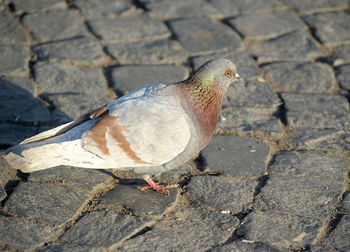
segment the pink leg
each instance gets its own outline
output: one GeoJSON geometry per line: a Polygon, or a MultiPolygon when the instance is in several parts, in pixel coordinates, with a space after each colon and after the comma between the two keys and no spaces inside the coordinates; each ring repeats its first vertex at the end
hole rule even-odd
{"type": "Polygon", "coordinates": [[[166,192],[166,189],[175,188],[179,187],[178,186],[177,184],[165,185],[161,185],[160,182],[154,182],[151,177],[149,177],[144,180],[149,184],[140,188],[138,189],[142,191],[143,191],[147,189],[151,189],[157,192],[161,193],[166,192]]]}

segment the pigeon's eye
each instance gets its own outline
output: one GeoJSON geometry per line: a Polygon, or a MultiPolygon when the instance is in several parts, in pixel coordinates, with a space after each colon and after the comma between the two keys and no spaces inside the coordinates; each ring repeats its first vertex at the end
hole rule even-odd
{"type": "Polygon", "coordinates": [[[231,71],[230,70],[226,70],[225,75],[226,76],[230,76],[231,75],[231,71]]]}

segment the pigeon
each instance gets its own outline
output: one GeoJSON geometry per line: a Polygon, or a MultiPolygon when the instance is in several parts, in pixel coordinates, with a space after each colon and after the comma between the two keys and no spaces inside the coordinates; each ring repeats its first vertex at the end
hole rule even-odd
{"type": "Polygon", "coordinates": [[[223,98],[229,85],[234,82],[244,82],[244,78],[240,77],[233,62],[227,59],[219,58],[207,62],[194,72],[184,81],[169,84],[163,83],[150,84],[139,88],[73,121],[26,139],[18,145],[12,147],[7,150],[5,158],[12,167],[27,173],[62,165],[98,169],[109,169],[130,170],[145,180],[148,185],[141,188],[143,190],[149,188],[159,192],[177,185],[163,185],[152,180],[151,176],[165,172],[176,168],[196,157],[199,153],[209,142],[213,134],[220,115],[223,98]]]}

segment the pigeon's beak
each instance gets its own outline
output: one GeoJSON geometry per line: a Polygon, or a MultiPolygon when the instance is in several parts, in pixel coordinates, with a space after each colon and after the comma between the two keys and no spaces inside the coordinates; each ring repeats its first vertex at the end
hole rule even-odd
{"type": "Polygon", "coordinates": [[[233,75],[233,79],[236,81],[238,81],[242,83],[242,86],[243,84],[246,88],[246,82],[247,82],[245,78],[241,77],[238,73],[236,73],[233,75]]]}

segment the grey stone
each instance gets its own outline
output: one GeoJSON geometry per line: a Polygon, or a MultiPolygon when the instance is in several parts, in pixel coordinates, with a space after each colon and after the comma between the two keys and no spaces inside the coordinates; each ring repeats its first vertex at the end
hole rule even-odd
{"type": "Polygon", "coordinates": [[[338,80],[341,87],[345,89],[350,91],[350,65],[343,65],[345,66],[340,66],[336,71],[336,76],[338,80]]]}
{"type": "Polygon", "coordinates": [[[305,25],[298,16],[293,13],[289,11],[275,11],[271,13],[254,13],[242,15],[228,20],[227,22],[239,31],[245,39],[266,39],[271,38],[290,32],[297,30],[301,30],[305,29],[305,25]]]}
{"type": "Polygon", "coordinates": [[[310,26],[315,28],[316,36],[327,46],[334,46],[342,44],[350,41],[350,15],[346,12],[330,12],[328,13],[320,13],[305,17],[304,19],[310,26]]]}
{"type": "Polygon", "coordinates": [[[232,175],[233,176],[246,176],[259,177],[266,172],[266,164],[270,149],[268,144],[264,142],[259,142],[255,139],[247,137],[231,136],[214,136],[206,148],[202,152],[204,171],[208,171],[213,172],[217,171],[232,175]]]}
{"type": "Polygon", "coordinates": [[[192,177],[188,186],[188,192],[190,200],[195,204],[204,205],[213,207],[222,211],[229,211],[234,213],[243,212],[248,210],[254,198],[255,187],[257,186],[258,182],[256,181],[239,179],[239,178],[224,177],[210,176],[195,176],[197,177],[192,177]]]}
{"type": "Polygon", "coordinates": [[[122,15],[128,14],[136,11],[136,8],[129,1],[125,0],[117,0],[119,1],[111,0],[101,0],[97,2],[93,0],[78,0],[73,3],[81,10],[83,15],[88,19],[102,19],[107,18],[109,19],[118,17],[122,15]]]}
{"type": "MultiPolygon", "coordinates": [[[[246,133],[257,134],[265,136],[281,137],[283,133],[281,127],[280,120],[276,117],[275,113],[271,114],[265,109],[253,109],[238,107],[227,107],[223,109],[223,110],[219,119],[217,132],[221,133],[232,132],[246,133]]],[[[277,114],[277,108],[276,111],[277,114]]]]}
{"type": "Polygon", "coordinates": [[[328,151],[333,151],[342,152],[346,153],[350,151],[350,132],[340,130],[330,129],[319,130],[315,129],[304,129],[300,130],[297,130],[290,133],[295,137],[292,142],[297,149],[305,149],[305,148],[313,150],[328,151]]]}
{"type": "Polygon", "coordinates": [[[39,93],[43,93],[47,95],[54,94],[66,95],[89,94],[94,95],[98,94],[104,96],[102,95],[107,95],[108,90],[104,78],[103,74],[101,69],[83,69],[75,68],[68,66],[57,64],[58,63],[37,62],[34,67],[35,73],[36,81],[38,85],[39,93]]]}
{"type": "Polygon", "coordinates": [[[278,117],[278,110],[281,102],[277,95],[272,90],[270,86],[266,83],[252,81],[247,83],[245,88],[236,83],[232,84],[229,88],[226,96],[223,101],[223,109],[218,124],[218,128],[224,130],[243,132],[250,132],[266,134],[276,136],[280,136],[282,133],[278,117]]]}
{"type": "Polygon", "coordinates": [[[294,0],[285,0],[284,2],[302,14],[318,12],[332,11],[337,10],[344,9],[348,8],[348,1],[346,0],[320,0],[314,1],[310,0],[306,1],[294,0]]]}
{"type": "Polygon", "coordinates": [[[175,213],[173,217],[163,219],[151,230],[130,240],[125,241],[118,249],[118,251],[205,251],[211,249],[214,245],[223,243],[229,238],[239,223],[239,221],[236,217],[217,213],[206,209],[196,208],[184,208],[175,213]]]}
{"type": "Polygon", "coordinates": [[[5,124],[1,124],[0,127],[0,145],[6,146],[19,144],[22,141],[27,138],[36,134],[38,130],[34,127],[26,127],[17,125],[5,124]]]}
{"type": "Polygon", "coordinates": [[[272,174],[280,174],[288,176],[294,176],[311,177],[342,182],[344,179],[344,175],[345,171],[350,169],[349,165],[349,161],[342,158],[336,155],[326,154],[322,152],[310,151],[290,151],[286,152],[283,152],[277,155],[274,162],[268,169],[272,174]]]}
{"type": "Polygon", "coordinates": [[[53,117],[54,121],[63,122],[67,122],[77,118],[112,101],[105,96],[89,94],[79,94],[67,93],[65,94],[45,94],[45,99],[51,104],[53,104],[54,108],[52,112],[53,117]]]}
{"type": "Polygon", "coordinates": [[[20,97],[17,97],[17,95],[22,94],[25,96],[29,96],[30,93],[33,96],[35,96],[35,85],[32,79],[25,78],[21,78],[9,77],[8,78],[4,77],[0,77],[0,84],[1,86],[3,82],[7,83],[10,85],[15,85],[13,86],[18,87],[14,93],[6,94],[8,95],[14,99],[20,99],[20,97]],[[13,97],[13,94],[14,95],[16,96],[13,97]]]}
{"type": "Polygon", "coordinates": [[[145,218],[126,215],[118,213],[102,211],[95,211],[86,214],[67,231],[60,239],[71,244],[82,245],[87,245],[92,248],[97,247],[111,248],[113,245],[117,244],[133,235],[134,234],[140,231],[147,226],[152,225],[153,221],[145,218]]]}
{"type": "Polygon", "coordinates": [[[2,185],[5,189],[6,187],[6,186],[10,180],[14,180],[12,181],[18,180],[18,177],[16,176],[17,172],[16,170],[9,166],[9,165],[5,159],[2,157],[5,155],[6,151],[0,151],[0,185],[2,185]]]}
{"type": "Polygon", "coordinates": [[[350,217],[349,215],[345,215],[341,217],[341,218],[335,229],[330,233],[324,242],[326,245],[337,249],[341,249],[343,251],[349,251],[350,247],[350,239],[348,233],[349,235],[350,229],[350,217]]]}
{"type": "Polygon", "coordinates": [[[350,193],[348,192],[345,196],[343,200],[339,210],[343,213],[348,214],[350,214],[350,193]]]}
{"type": "Polygon", "coordinates": [[[72,10],[60,9],[52,9],[45,11],[40,11],[36,13],[23,16],[23,22],[28,28],[34,39],[43,42],[68,38],[83,34],[87,34],[87,29],[85,28],[84,21],[77,11],[72,10]],[[59,22],[56,21],[59,20],[59,22]]]}
{"type": "Polygon", "coordinates": [[[20,182],[5,204],[5,207],[18,214],[18,215],[56,225],[61,225],[74,218],[86,203],[88,199],[88,195],[84,193],[75,191],[74,189],[48,184],[42,184],[31,182],[20,182]]]}
{"type": "Polygon", "coordinates": [[[274,61],[307,60],[311,60],[323,55],[322,53],[316,45],[312,38],[307,32],[302,30],[298,30],[269,40],[260,42],[252,43],[249,47],[251,54],[256,57],[259,63],[262,63],[274,61]]]}
{"type": "Polygon", "coordinates": [[[341,45],[333,49],[331,57],[333,60],[333,64],[334,66],[338,66],[344,64],[349,64],[350,62],[350,45],[341,45]]]}
{"type": "Polygon", "coordinates": [[[280,99],[278,97],[272,90],[270,86],[266,83],[255,81],[248,81],[246,84],[246,88],[241,85],[237,82],[232,84],[227,91],[227,95],[223,100],[223,106],[226,107],[232,106],[233,107],[240,107],[254,109],[266,109],[271,113],[275,112],[277,108],[281,103],[280,99]]]}
{"type": "Polygon", "coordinates": [[[24,32],[16,21],[11,15],[9,12],[3,11],[0,8],[0,33],[1,35],[0,40],[0,44],[23,44],[27,42],[27,40],[24,32]]]}
{"type": "Polygon", "coordinates": [[[109,172],[105,170],[89,169],[80,168],[74,167],[63,166],[59,166],[54,168],[38,171],[31,173],[28,178],[28,181],[42,183],[51,183],[56,185],[60,185],[73,188],[73,189],[85,192],[90,192],[97,189],[106,184],[113,181],[113,175],[109,172]]]}
{"type": "Polygon", "coordinates": [[[8,45],[4,44],[0,44],[0,75],[2,76],[6,75],[8,76],[29,77],[29,69],[28,65],[29,57],[29,48],[18,44],[12,44],[8,45]]]}
{"type": "Polygon", "coordinates": [[[331,214],[336,204],[344,189],[344,184],[339,184],[329,180],[305,177],[288,177],[276,175],[271,175],[267,181],[266,185],[261,189],[261,193],[259,194],[257,199],[254,203],[258,209],[267,210],[278,212],[291,213],[316,218],[325,218],[331,214]]]}
{"type": "Polygon", "coordinates": [[[0,94],[0,122],[30,122],[28,123],[46,122],[50,120],[50,115],[48,111],[44,105],[37,99],[33,98],[32,94],[25,89],[21,87],[23,83],[16,81],[16,83],[12,83],[14,79],[8,79],[0,78],[0,88],[2,91],[0,94]],[[17,83],[21,83],[18,87],[17,83]]]}
{"type": "Polygon", "coordinates": [[[166,212],[171,210],[174,206],[177,199],[179,195],[179,189],[168,189],[169,195],[162,194],[151,190],[140,191],[137,186],[129,185],[120,185],[110,191],[100,198],[99,202],[99,206],[104,208],[111,209],[116,208],[123,207],[134,213],[138,216],[145,216],[149,215],[155,217],[162,217],[166,212]]]}
{"type": "Polygon", "coordinates": [[[336,85],[336,81],[333,70],[327,65],[322,63],[286,62],[279,62],[263,66],[263,70],[265,74],[266,79],[272,84],[273,89],[277,92],[305,93],[321,93],[328,92],[333,89],[336,85]]]}
{"type": "Polygon", "coordinates": [[[66,7],[66,5],[64,1],[60,0],[38,0],[34,1],[20,0],[12,0],[11,2],[13,3],[16,10],[16,11],[29,12],[33,12],[35,11],[42,10],[55,7],[66,7]]]}
{"type": "Polygon", "coordinates": [[[244,220],[244,223],[238,231],[237,234],[242,235],[248,240],[265,242],[277,247],[292,249],[303,249],[307,245],[312,244],[323,225],[322,221],[320,220],[294,215],[282,214],[281,213],[254,211],[247,216],[244,220]]]}
{"type": "Polygon", "coordinates": [[[339,211],[346,214],[350,214],[350,193],[348,192],[345,196],[343,200],[339,210],[341,210],[339,211]]]}
{"type": "Polygon", "coordinates": [[[93,31],[105,42],[130,42],[150,40],[163,39],[170,37],[170,32],[167,28],[164,23],[154,18],[151,18],[147,13],[141,13],[143,14],[134,15],[113,19],[97,20],[93,20],[89,21],[93,31]]]}
{"type": "Polygon", "coordinates": [[[0,227],[1,225],[0,234],[0,245],[1,247],[5,246],[10,248],[23,251],[24,250],[34,249],[34,248],[42,245],[46,242],[56,239],[62,232],[62,230],[53,227],[47,226],[40,224],[27,221],[21,218],[17,218],[7,217],[0,215],[0,227]]]}
{"type": "Polygon", "coordinates": [[[187,57],[185,52],[181,46],[177,41],[173,40],[158,40],[156,41],[147,42],[129,43],[121,43],[107,44],[107,50],[122,64],[175,64],[179,65],[187,61],[187,57]]]}
{"type": "Polygon", "coordinates": [[[51,62],[60,61],[67,62],[75,64],[84,65],[98,64],[104,62],[104,55],[102,49],[97,40],[89,36],[80,36],[72,38],[58,41],[44,44],[40,44],[33,47],[32,48],[34,52],[38,57],[38,59],[42,61],[47,60],[51,62]]]}
{"type": "Polygon", "coordinates": [[[87,245],[68,244],[66,243],[54,243],[47,246],[41,248],[37,250],[34,251],[39,252],[68,252],[72,251],[77,252],[87,252],[85,251],[94,252],[104,252],[107,250],[101,247],[99,248],[94,247],[93,249],[91,246],[87,245]]]}
{"type": "Polygon", "coordinates": [[[255,79],[260,77],[261,75],[259,69],[253,59],[244,51],[231,51],[229,52],[225,52],[211,55],[199,56],[192,59],[193,63],[194,69],[196,69],[206,62],[213,59],[218,58],[226,58],[231,60],[235,63],[237,70],[237,71],[240,75],[241,76],[247,79],[255,79]]]}
{"type": "Polygon", "coordinates": [[[288,124],[292,128],[344,128],[348,127],[350,122],[349,117],[349,105],[347,100],[345,97],[334,95],[312,95],[290,94],[282,94],[282,98],[285,103],[288,124]]]}
{"type": "Polygon", "coordinates": [[[235,16],[239,14],[252,12],[263,11],[278,9],[285,7],[285,6],[281,1],[275,0],[263,0],[259,1],[251,0],[242,1],[238,0],[210,0],[210,2],[218,8],[224,15],[229,16],[235,16]]]}
{"type": "Polygon", "coordinates": [[[7,197],[7,195],[6,191],[3,186],[4,185],[0,185],[0,201],[1,201],[7,197]]]}
{"type": "Polygon", "coordinates": [[[273,247],[267,244],[261,242],[247,241],[242,241],[238,240],[228,244],[217,247],[212,250],[214,252],[253,252],[257,251],[264,252],[288,252],[291,250],[285,249],[281,249],[273,247]]]}
{"type": "Polygon", "coordinates": [[[183,17],[196,16],[211,16],[220,17],[222,14],[211,4],[205,1],[197,0],[180,0],[176,1],[176,5],[172,0],[161,1],[157,0],[150,1],[146,0],[147,1],[142,1],[147,9],[150,10],[150,14],[162,19],[171,19],[183,17]]]}
{"type": "Polygon", "coordinates": [[[125,66],[113,68],[111,71],[111,76],[113,84],[113,88],[124,94],[125,94],[135,89],[150,83],[173,83],[181,81],[188,77],[188,71],[185,67],[181,66],[160,65],[158,66],[125,66]]]}
{"type": "Polygon", "coordinates": [[[201,17],[189,18],[174,20],[169,22],[169,26],[184,48],[192,55],[206,54],[225,51],[242,49],[242,44],[239,37],[233,30],[226,26],[222,24],[214,22],[209,17],[201,17]]]}

